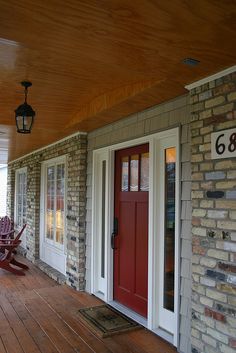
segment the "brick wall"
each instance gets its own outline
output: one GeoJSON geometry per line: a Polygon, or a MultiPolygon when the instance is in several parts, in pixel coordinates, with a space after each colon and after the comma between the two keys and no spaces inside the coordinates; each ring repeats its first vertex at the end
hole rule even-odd
{"type": "Polygon", "coordinates": [[[86,289],[90,292],[91,272],[91,235],[92,201],[92,162],[93,150],[116,143],[129,140],[177,126],[181,126],[181,188],[182,192],[181,197],[181,286],[180,293],[181,297],[180,304],[180,335],[179,352],[188,353],[191,351],[191,342],[190,338],[191,334],[191,257],[191,216],[191,168],[190,163],[191,151],[190,140],[191,136],[190,131],[190,116],[188,96],[182,96],[133,115],[100,129],[98,129],[88,134],[88,154],[87,177],[87,220],[86,243],[86,289]]]}
{"type": "Polygon", "coordinates": [[[236,73],[234,73],[191,90],[192,118],[191,126],[192,144],[192,204],[193,208],[192,217],[192,246],[193,254],[192,263],[193,289],[192,300],[192,353],[203,353],[232,353],[236,351],[236,228],[236,158],[211,160],[211,133],[229,128],[236,127],[236,73]]]}
{"type": "Polygon", "coordinates": [[[15,171],[20,168],[27,167],[27,224],[26,239],[27,257],[32,261],[39,259],[39,243],[40,239],[39,235],[40,213],[40,193],[41,171],[41,162],[63,155],[67,154],[67,172],[68,176],[67,181],[67,232],[66,236],[67,252],[67,284],[78,290],[83,290],[85,286],[85,214],[86,192],[86,167],[87,137],[84,133],[67,139],[9,164],[8,173],[8,186],[7,207],[9,215],[14,219],[15,171]]]}

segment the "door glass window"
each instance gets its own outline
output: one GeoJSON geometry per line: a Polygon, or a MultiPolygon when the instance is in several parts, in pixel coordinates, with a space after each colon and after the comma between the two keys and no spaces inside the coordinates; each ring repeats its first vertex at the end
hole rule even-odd
{"type": "Polygon", "coordinates": [[[46,168],[46,238],[60,245],[63,245],[64,234],[65,214],[65,164],[61,163],[56,163],[51,165],[46,168]]]}
{"type": "Polygon", "coordinates": [[[146,153],[142,153],[141,155],[141,159],[140,182],[140,190],[143,191],[149,191],[149,154],[148,152],[146,153]]]}
{"type": "Polygon", "coordinates": [[[173,312],[174,310],[174,279],[175,247],[175,190],[176,168],[176,148],[169,148],[165,150],[165,219],[164,242],[164,304],[164,308],[173,312]]]}
{"type": "Polygon", "coordinates": [[[131,156],[130,167],[130,171],[131,175],[130,180],[130,191],[138,191],[139,177],[139,155],[137,154],[138,155],[133,155],[131,156]]]}
{"type": "Polygon", "coordinates": [[[127,192],[129,191],[133,192],[144,191],[149,191],[149,151],[144,153],[136,154],[132,155],[128,155],[121,158],[121,191],[127,192]]]}
{"type": "Polygon", "coordinates": [[[121,187],[122,191],[128,191],[129,181],[129,157],[127,156],[122,158],[122,176],[121,187]]]}

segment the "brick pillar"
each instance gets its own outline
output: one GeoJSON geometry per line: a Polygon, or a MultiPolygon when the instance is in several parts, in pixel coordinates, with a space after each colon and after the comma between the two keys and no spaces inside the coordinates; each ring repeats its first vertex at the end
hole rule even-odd
{"type": "Polygon", "coordinates": [[[85,290],[85,233],[86,211],[86,168],[87,146],[87,135],[80,135],[72,140],[70,151],[68,158],[68,164],[67,207],[68,211],[67,230],[67,284],[78,290],[85,290]]]}
{"type": "Polygon", "coordinates": [[[33,261],[39,258],[39,232],[40,210],[40,180],[41,166],[39,162],[39,155],[35,154],[28,158],[27,175],[27,234],[26,232],[27,238],[27,255],[26,255],[29,260],[33,261]]]}
{"type": "Polygon", "coordinates": [[[236,73],[234,73],[191,90],[192,121],[191,125],[192,167],[192,248],[193,252],[192,265],[193,278],[192,283],[192,353],[235,353],[236,321],[236,192],[236,158],[230,159],[211,159],[211,133],[230,128],[236,127],[236,73]]]}

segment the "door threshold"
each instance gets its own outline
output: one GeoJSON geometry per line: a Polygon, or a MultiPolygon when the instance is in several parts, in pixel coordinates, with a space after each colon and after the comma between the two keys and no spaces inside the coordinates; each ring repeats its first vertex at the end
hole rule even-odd
{"type": "Polygon", "coordinates": [[[118,302],[114,301],[109,301],[108,304],[125,315],[146,328],[158,336],[162,338],[166,341],[173,345],[173,334],[172,334],[165,330],[160,327],[158,328],[154,328],[152,329],[148,328],[148,322],[146,318],[142,316],[128,308],[118,302]]]}
{"type": "Polygon", "coordinates": [[[121,304],[113,300],[106,303],[108,304],[114,308],[133,320],[146,328],[148,327],[147,323],[147,319],[135,312],[121,304]]]}
{"type": "Polygon", "coordinates": [[[133,320],[149,330],[166,341],[173,345],[174,345],[174,339],[173,334],[165,330],[160,327],[156,328],[148,328],[148,320],[142,316],[130,309],[116,301],[112,300],[107,302],[104,298],[104,294],[100,292],[95,292],[94,295],[115,309],[133,320]]]}
{"type": "Polygon", "coordinates": [[[173,334],[170,333],[164,329],[160,327],[158,328],[150,330],[158,336],[162,338],[166,341],[173,345],[174,345],[174,338],[173,334]]]}
{"type": "Polygon", "coordinates": [[[148,321],[142,316],[138,314],[134,311],[119,303],[113,300],[107,303],[115,309],[119,311],[123,314],[127,316],[131,319],[135,321],[157,335],[158,336],[162,338],[166,341],[173,345],[174,344],[173,335],[167,331],[161,328],[162,327],[152,329],[148,328],[148,321]]]}

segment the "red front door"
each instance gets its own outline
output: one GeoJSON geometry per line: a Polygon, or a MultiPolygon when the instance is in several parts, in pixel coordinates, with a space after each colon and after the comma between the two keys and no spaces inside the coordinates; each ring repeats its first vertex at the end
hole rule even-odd
{"type": "Polygon", "coordinates": [[[114,239],[114,299],[145,317],[147,316],[147,294],[148,272],[148,201],[149,179],[149,145],[146,144],[121,150],[116,152],[115,165],[115,217],[117,221],[117,227],[114,239]]]}

